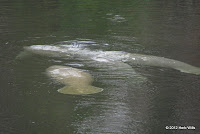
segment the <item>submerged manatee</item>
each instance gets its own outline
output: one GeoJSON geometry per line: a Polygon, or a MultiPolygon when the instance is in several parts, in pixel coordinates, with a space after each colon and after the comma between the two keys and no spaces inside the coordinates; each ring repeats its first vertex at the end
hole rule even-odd
{"type": "Polygon", "coordinates": [[[135,54],[119,51],[92,51],[88,49],[84,48],[75,48],[67,46],[59,45],[60,46],[42,45],[33,45],[31,46],[23,48],[26,49],[24,50],[33,54],[35,54],[44,55],[52,57],[79,57],[83,59],[94,61],[105,65],[111,63],[109,62],[116,63],[129,63],[138,65],[142,65],[153,66],[170,68],[178,70],[182,72],[193,74],[200,75],[200,68],[198,67],[193,66],[183,62],[175,60],[162,57],[153,56],[149,55],[135,54]]]}
{"type": "Polygon", "coordinates": [[[103,89],[96,87],[92,86],[91,84],[93,80],[93,79],[90,74],[82,71],[82,70],[66,66],[61,66],[55,65],[46,69],[47,75],[51,77],[57,81],[65,85],[67,85],[57,91],[64,94],[75,94],[79,95],[84,94],[92,94],[97,93],[103,91],[103,89]]]}

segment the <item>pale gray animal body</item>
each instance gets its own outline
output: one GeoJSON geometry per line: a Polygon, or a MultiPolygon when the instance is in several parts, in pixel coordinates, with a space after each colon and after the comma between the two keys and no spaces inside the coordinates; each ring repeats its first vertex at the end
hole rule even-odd
{"type": "Polygon", "coordinates": [[[61,66],[56,65],[49,67],[46,71],[47,75],[51,77],[57,81],[67,86],[64,87],[60,89],[58,89],[58,92],[65,94],[74,94],[78,95],[83,94],[92,94],[97,93],[103,91],[103,89],[96,87],[92,86],[93,79],[91,75],[89,73],[85,72],[82,70],[66,66],[61,66]]]}
{"type": "Polygon", "coordinates": [[[49,56],[56,57],[66,57],[70,56],[79,57],[83,59],[91,60],[102,63],[106,64],[115,63],[124,63],[129,62],[133,64],[140,65],[153,66],[169,68],[175,69],[185,73],[187,73],[199,75],[200,73],[200,68],[198,67],[193,66],[183,62],[175,60],[162,57],[154,56],[149,55],[135,54],[119,51],[92,51],[88,49],[84,48],[76,48],[65,46],[59,45],[61,46],[41,45],[32,45],[34,46],[25,47],[24,49],[29,52],[36,54],[49,56]]]}
{"type": "MultiPolygon", "coordinates": [[[[135,72],[131,66],[126,63],[129,63],[138,65],[153,66],[162,67],[175,69],[185,73],[188,73],[198,75],[200,74],[200,68],[188,64],[180,61],[175,60],[162,57],[153,56],[149,55],[135,54],[119,51],[94,51],[84,48],[75,48],[70,46],[58,45],[60,46],[42,45],[32,45],[24,48],[25,51],[20,54],[17,58],[23,57],[30,53],[52,57],[69,57],[82,59],[85,64],[99,68],[103,68],[111,72],[116,72],[114,73],[120,72],[120,74],[127,74],[131,77],[136,77],[135,81],[144,81],[147,79],[141,76],[135,72]]],[[[63,84],[68,86],[63,87],[57,91],[64,94],[90,94],[97,93],[103,91],[101,88],[95,87],[91,85],[93,80],[92,76],[88,73],[82,70],[66,66],[59,66],[55,65],[50,67],[46,70],[48,76],[63,84]]]]}

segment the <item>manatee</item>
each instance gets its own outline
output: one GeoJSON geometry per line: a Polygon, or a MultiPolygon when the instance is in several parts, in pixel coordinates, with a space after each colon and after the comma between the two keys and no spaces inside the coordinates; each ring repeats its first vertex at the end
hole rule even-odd
{"type": "Polygon", "coordinates": [[[51,45],[31,45],[33,46],[24,47],[25,51],[30,52],[28,53],[43,55],[53,57],[78,57],[82,59],[94,61],[96,61],[96,63],[100,63],[105,65],[109,65],[111,62],[114,63],[124,63],[123,65],[127,63],[138,65],[153,66],[169,68],[175,69],[185,73],[200,75],[200,68],[198,67],[193,66],[183,62],[175,60],[162,57],[154,56],[150,55],[134,54],[121,51],[93,51],[86,48],[74,48],[70,46],[64,45],[53,46],[51,45]]]}
{"type": "Polygon", "coordinates": [[[76,95],[89,94],[99,93],[99,92],[103,91],[103,89],[96,87],[95,87],[91,85],[93,81],[93,80],[92,76],[88,73],[87,73],[82,70],[66,66],[63,66],[55,65],[46,69],[46,72],[48,76],[65,85],[67,85],[60,89],[58,89],[58,92],[65,94],[72,94],[76,95]]]}

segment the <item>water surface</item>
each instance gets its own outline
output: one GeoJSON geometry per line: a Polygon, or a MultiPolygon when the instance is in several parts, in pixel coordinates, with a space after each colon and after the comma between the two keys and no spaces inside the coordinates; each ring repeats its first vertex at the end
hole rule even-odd
{"type": "Polygon", "coordinates": [[[199,133],[200,111],[199,101],[200,91],[200,76],[182,73],[171,69],[167,69],[151,67],[132,66],[136,72],[124,71],[110,71],[97,65],[91,65],[82,59],[72,58],[56,58],[28,55],[22,60],[17,60],[15,57],[22,51],[24,46],[29,46],[34,44],[73,45],[76,47],[83,46],[93,50],[120,51],[153,55],[169,58],[185,62],[200,67],[200,2],[196,0],[181,1],[177,0],[173,1],[145,0],[146,1],[134,0],[121,0],[117,1],[111,0],[76,1],[68,0],[46,0],[10,1],[2,0],[0,3],[0,42],[0,86],[0,133],[5,134],[15,133],[18,134],[70,134],[75,133],[86,134],[100,134],[102,133],[125,134],[188,133],[199,133]],[[56,91],[64,85],[53,81],[45,75],[45,69],[52,65],[66,65],[86,70],[95,78],[93,85],[103,88],[103,92],[97,94],[80,96],[74,95],[63,95],[56,91]],[[195,126],[197,130],[166,130],[165,126],[195,126]]]}

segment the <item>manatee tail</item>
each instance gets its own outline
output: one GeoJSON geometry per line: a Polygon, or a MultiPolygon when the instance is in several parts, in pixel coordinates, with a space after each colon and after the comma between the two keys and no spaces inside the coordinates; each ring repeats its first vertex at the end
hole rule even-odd
{"type": "Polygon", "coordinates": [[[189,67],[191,68],[184,70],[186,69],[179,69],[181,72],[193,74],[198,75],[200,75],[200,68],[192,66],[189,67]]]}
{"type": "Polygon", "coordinates": [[[62,88],[57,90],[59,93],[65,94],[80,95],[93,94],[98,93],[102,91],[103,91],[103,89],[89,85],[87,86],[86,86],[82,88],[78,87],[79,88],[71,86],[66,86],[62,88]]]}
{"type": "Polygon", "coordinates": [[[175,69],[185,73],[195,74],[196,75],[200,75],[200,68],[198,67],[193,66],[183,62],[175,60],[162,57],[152,56],[148,55],[132,54],[130,55],[128,56],[130,56],[129,61],[134,64],[142,65],[153,66],[169,68],[175,69]]]}
{"type": "Polygon", "coordinates": [[[168,66],[172,68],[180,71],[181,72],[187,73],[191,74],[200,75],[200,68],[195,66],[193,66],[189,64],[179,61],[173,60],[170,61],[172,62],[168,62],[168,66]]]}

